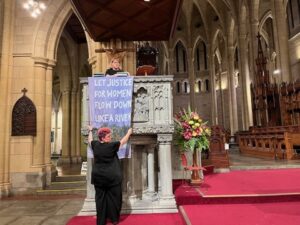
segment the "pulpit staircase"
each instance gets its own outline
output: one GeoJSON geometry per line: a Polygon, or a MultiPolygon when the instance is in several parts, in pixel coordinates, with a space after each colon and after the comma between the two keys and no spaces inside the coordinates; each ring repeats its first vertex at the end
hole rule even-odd
{"type": "Polygon", "coordinates": [[[77,165],[71,165],[69,166],[65,166],[62,168],[57,168],[58,171],[63,170],[64,171],[58,172],[57,172],[53,179],[52,180],[51,184],[42,189],[37,190],[36,193],[38,195],[77,195],[86,196],[86,188],[87,186],[86,175],[82,175],[80,171],[80,167],[77,165]]]}
{"type": "Polygon", "coordinates": [[[37,190],[36,193],[38,195],[77,195],[86,196],[87,188],[86,180],[86,176],[84,175],[65,175],[61,176],[56,176],[54,180],[55,181],[50,183],[52,184],[44,189],[37,190]]]}

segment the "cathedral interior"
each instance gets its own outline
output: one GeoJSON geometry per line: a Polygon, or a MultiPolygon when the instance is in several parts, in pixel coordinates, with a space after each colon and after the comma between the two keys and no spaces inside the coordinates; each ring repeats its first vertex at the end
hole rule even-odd
{"type": "MultiPolygon", "coordinates": [[[[103,34],[105,38],[93,36],[79,15],[80,11],[75,7],[77,1],[65,0],[44,0],[46,8],[37,13],[31,12],[23,6],[27,0],[0,0],[0,171],[0,197],[32,193],[39,189],[43,189],[50,185],[53,177],[57,172],[57,165],[79,165],[86,160],[86,147],[82,133],[82,127],[87,121],[82,121],[82,85],[79,79],[103,72],[109,67],[108,58],[113,54],[120,54],[122,68],[133,76],[141,75],[137,69],[146,64],[155,68],[150,72],[154,76],[173,75],[173,113],[190,106],[211,126],[222,126],[230,142],[237,146],[239,139],[247,154],[251,149],[247,148],[251,142],[253,133],[264,134],[263,127],[275,127],[277,134],[286,129],[293,134],[300,133],[300,86],[299,82],[300,56],[300,1],[296,0],[185,0],[179,1],[178,15],[174,17],[176,22],[169,37],[162,30],[151,27],[152,40],[143,41],[143,35],[136,34],[136,40],[129,40],[103,34]],[[35,127],[22,130],[17,129],[21,105],[25,104],[28,112],[36,112],[36,117],[29,119],[29,123],[35,122],[35,127]],[[163,41],[156,40],[156,33],[167,36],[163,41]]],[[[91,25],[108,29],[112,34],[130,17],[122,14],[124,21],[117,23],[117,19],[106,28],[109,18],[97,19],[97,11],[114,12],[113,2],[103,1],[88,16],[91,25]]],[[[148,2],[140,0],[135,3],[141,7],[152,7],[162,14],[167,13],[164,3],[154,0],[148,2]]],[[[298,150],[294,153],[275,154],[275,158],[285,160],[298,160],[298,150]]],[[[149,17],[137,18],[136,26],[144,26],[152,19],[149,17]]],[[[173,177],[180,169],[172,149],[173,177]]],[[[276,145],[278,149],[290,149],[289,145],[280,139],[276,145]]],[[[257,148],[270,145],[255,139],[257,148]]],[[[257,157],[266,156],[256,148],[253,155],[257,157]]],[[[93,7],[92,1],[86,1],[87,10],[93,7]]],[[[294,148],[298,148],[300,143],[294,141],[294,148]]],[[[150,14],[154,17],[167,16],[150,14]]],[[[135,4],[132,0],[127,4],[135,4]]],[[[294,140],[299,136],[291,136],[294,140]]],[[[253,162],[257,162],[257,158],[253,158],[253,162]]]]}

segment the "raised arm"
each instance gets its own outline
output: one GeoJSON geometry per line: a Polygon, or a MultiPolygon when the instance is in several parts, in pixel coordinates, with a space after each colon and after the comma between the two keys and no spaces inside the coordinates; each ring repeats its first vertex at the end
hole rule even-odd
{"type": "Polygon", "coordinates": [[[132,133],[132,128],[129,128],[126,135],[120,140],[120,147],[127,143],[129,138],[132,133]]]}

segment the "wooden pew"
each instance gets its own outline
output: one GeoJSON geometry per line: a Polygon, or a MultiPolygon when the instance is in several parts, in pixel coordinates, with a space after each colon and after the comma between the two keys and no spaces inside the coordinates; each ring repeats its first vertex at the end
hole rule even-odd
{"type": "Polygon", "coordinates": [[[242,132],[238,133],[238,140],[240,151],[241,153],[253,156],[260,157],[265,157],[277,159],[289,159],[287,160],[296,159],[300,159],[299,154],[295,150],[295,148],[299,148],[300,144],[300,126],[277,126],[273,127],[254,127],[246,132],[242,132]]]}

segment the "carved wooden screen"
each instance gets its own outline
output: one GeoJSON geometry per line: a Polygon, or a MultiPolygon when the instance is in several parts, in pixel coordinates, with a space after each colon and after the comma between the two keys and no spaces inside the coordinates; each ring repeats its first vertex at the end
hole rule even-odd
{"type": "Polygon", "coordinates": [[[14,106],[12,113],[12,136],[18,136],[29,135],[36,136],[36,108],[32,101],[24,94],[24,96],[19,99],[14,106]]]}

